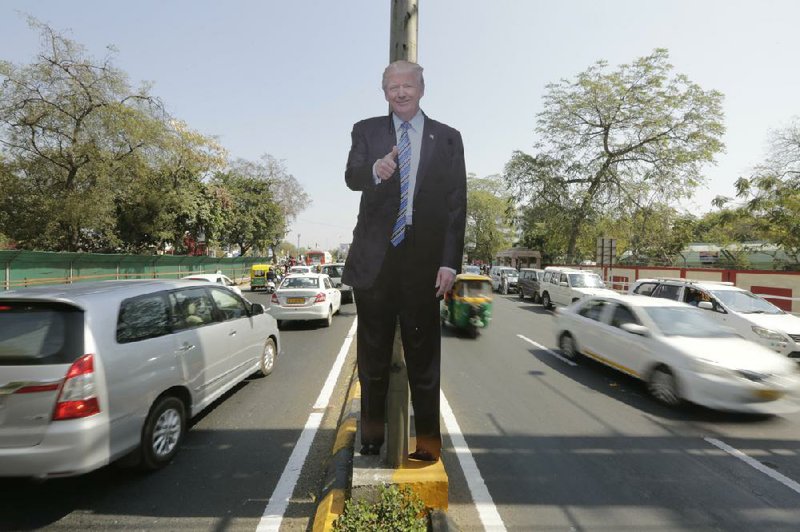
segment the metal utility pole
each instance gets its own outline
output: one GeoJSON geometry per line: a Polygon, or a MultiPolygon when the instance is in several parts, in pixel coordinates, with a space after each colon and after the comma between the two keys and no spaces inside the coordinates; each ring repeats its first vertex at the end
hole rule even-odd
{"type": "MultiPolygon", "coordinates": [[[[407,373],[402,346],[399,319],[395,328],[395,338],[392,356],[389,389],[387,397],[387,462],[390,467],[396,468],[401,467],[408,453],[409,443],[409,390],[407,373]]],[[[401,59],[417,63],[418,7],[418,0],[391,0],[390,41],[390,63],[401,59]]]]}
{"type": "Polygon", "coordinates": [[[418,0],[391,0],[390,49],[389,57],[391,62],[399,60],[405,60],[417,63],[418,10],[418,0]]]}

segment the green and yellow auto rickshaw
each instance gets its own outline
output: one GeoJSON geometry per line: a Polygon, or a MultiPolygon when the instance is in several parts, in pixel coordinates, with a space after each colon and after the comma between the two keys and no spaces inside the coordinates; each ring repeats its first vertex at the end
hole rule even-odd
{"type": "MultiPolygon", "coordinates": [[[[251,291],[262,289],[270,291],[270,277],[274,277],[274,275],[269,275],[272,265],[268,264],[252,264],[250,272],[250,286],[251,291]]],[[[272,282],[272,288],[274,291],[274,282],[272,282]]]]}
{"type": "Polygon", "coordinates": [[[440,312],[442,325],[450,325],[465,332],[473,338],[477,336],[479,329],[487,327],[491,319],[492,309],[492,287],[491,280],[488,276],[473,274],[458,274],[456,278],[452,289],[445,295],[440,312]]]}

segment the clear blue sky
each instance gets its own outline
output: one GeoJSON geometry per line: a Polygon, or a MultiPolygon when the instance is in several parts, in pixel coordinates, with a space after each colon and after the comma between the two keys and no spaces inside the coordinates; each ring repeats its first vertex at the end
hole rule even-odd
{"type": "MultiPolygon", "coordinates": [[[[134,2],[84,0],[0,1],[0,58],[19,63],[31,62],[38,49],[38,34],[29,29],[20,11],[34,16],[86,46],[91,54],[100,59],[109,43],[119,49],[114,64],[128,73],[133,85],[148,80],[171,113],[201,132],[218,138],[232,156],[255,160],[266,152],[282,160],[313,198],[313,205],[300,215],[287,239],[305,246],[333,247],[349,240],[357,212],[359,194],[346,189],[343,177],[352,124],[360,119],[385,113],[387,106],[380,88],[380,75],[388,60],[390,0],[305,1],[231,0],[138,0],[134,2]]],[[[545,84],[580,73],[596,60],[607,59],[613,66],[648,54],[657,46],[669,49],[673,66],[703,87],[725,93],[726,151],[706,172],[709,184],[683,207],[694,212],[709,210],[711,199],[718,194],[734,195],[733,182],[764,157],[768,132],[800,114],[800,72],[798,68],[800,1],[792,0],[627,0],[535,1],[513,0],[420,0],[419,61],[425,69],[426,93],[421,103],[427,114],[460,130],[465,140],[467,171],[482,176],[501,173],[513,150],[530,151],[535,139],[533,131],[545,84]]]]}

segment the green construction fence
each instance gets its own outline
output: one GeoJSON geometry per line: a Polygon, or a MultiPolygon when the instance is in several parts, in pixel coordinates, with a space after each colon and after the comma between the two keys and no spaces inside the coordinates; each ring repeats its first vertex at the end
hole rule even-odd
{"type": "Polygon", "coordinates": [[[203,256],[95,254],[88,253],[42,252],[11,250],[0,250],[0,266],[2,270],[0,285],[6,290],[49,284],[66,284],[78,282],[124,279],[178,278],[195,273],[212,273],[218,270],[232,279],[239,281],[249,277],[249,272],[251,264],[270,263],[270,259],[262,257],[246,257],[220,258],[203,256]]]}

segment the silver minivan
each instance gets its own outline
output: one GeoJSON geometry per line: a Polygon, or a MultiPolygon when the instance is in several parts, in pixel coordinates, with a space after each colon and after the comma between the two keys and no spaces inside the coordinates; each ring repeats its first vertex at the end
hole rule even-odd
{"type": "Polygon", "coordinates": [[[149,470],[163,467],[174,457],[185,434],[187,421],[252,373],[270,374],[281,347],[276,321],[259,305],[250,302],[224,287],[194,281],[146,280],[138,281],[110,281],[21,289],[0,294],[0,476],[43,477],[72,476],[94,470],[126,455],[149,470]]]}

